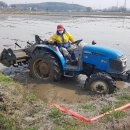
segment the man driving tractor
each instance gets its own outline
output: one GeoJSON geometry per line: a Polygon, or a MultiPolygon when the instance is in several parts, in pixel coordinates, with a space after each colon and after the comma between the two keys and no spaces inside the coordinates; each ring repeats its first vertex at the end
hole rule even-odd
{"type": "Polygon", "coordinates": [[[52,43],[56,42],[59,49],[64,56],[65,58],[71,62],[72,62],[72,58],[73,59],[75,60],[75,56],[73,51],[74,47],[71,43],[74,43],[75,41],[75,40],[71,34],[65,30],[65,29],[63,25],[59,25],[57,26],[57,30],[56,34],[55,34],[49,38],[49,43],[52,43]]]}

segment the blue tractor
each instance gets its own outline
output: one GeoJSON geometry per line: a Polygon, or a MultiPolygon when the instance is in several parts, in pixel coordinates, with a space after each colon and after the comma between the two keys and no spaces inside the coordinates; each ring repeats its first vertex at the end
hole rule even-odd
{"type": "MultiPolygon", "coordinates": [[[[57,81],[62,79],[62,77],[74,77],[80,74],[83,74],[87,76],[87,78],[84,87],[89,90],[95,92],[93,93],[103,94],[112,93],[115,91],[116,87],[115,81],[120,80],[122,80],[126,82],[129,82],[130,78],[130,71],[125,69],[127,69],[127,59],[121,51],[114,49],[98,45],[93,42],[89,45],[90,44],[85,44],[81,42],[83,40],[79,40],[74,43],[75,47],[73,51],[76,57],[78,62],[77,62],[73,64],[67,62],[67,60],[59,50],[56,43],[52,44],[54,45],[48,43],[48,41],[42,41],[38,35],[35,36],[36,41],[35,44],[29,43],[28,42],[28,47],[24,49],[16,50],[8,49],[7,51],[5,48],[1,54],[1,58],[0,61],[5,65],[9,67],[9,66],[14,65],[14,66],[24,64],[28,64],[31,76],[36,79],[41,80],[50,80],[57,81]],[[20,57],[19,58],[18,54],[20,51],[25,53],[25,55],[20,57]]],[[[16,45],[18,45],[17,42],[16,45]]]]}

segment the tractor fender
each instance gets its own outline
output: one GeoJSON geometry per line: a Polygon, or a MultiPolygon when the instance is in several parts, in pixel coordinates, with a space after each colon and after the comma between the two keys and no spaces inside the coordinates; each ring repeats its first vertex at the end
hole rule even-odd
{"type": "Polygon", "coordinates": [[[62,68],[64,68],[64,67],[66,63],[65,59],[62,54],[59,50],[57,46],[53,46],[49,45],[51,46],[47,45],[36,45],[36,46],[32,53],[38,49],[45,49],[49,51],[53,54],[54,54],[57,59],[58,57],[58,59],[60,63],[62,68]]]}

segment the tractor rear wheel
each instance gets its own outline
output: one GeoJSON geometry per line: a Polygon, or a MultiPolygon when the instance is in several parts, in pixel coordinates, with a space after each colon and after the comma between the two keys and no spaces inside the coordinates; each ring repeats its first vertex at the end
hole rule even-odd
{"type": "Polygon", "coordinates": [[[45,80],[57,81],[61,79],[62,74],[61,71],[61,67],[59,62],[57,58],[56,60],[56,58],[52,53],[45,50],[38,50],[33,53],[35,54],[32,54],[30,59],[29,61],[29,65],[30,73],[32,77],[37,79],[40,80],[44,81],[45,80]]]}
{"type": "Polygon", "coordinates": [[[109,94],[114,92],[116,87],[115,84],[115,82],[108,74],[99,72],[100,73],[97,73],[90,75],[90,77],[86,80],[85,87],[86,88],[91,91],[98,94],[109,94]]]}

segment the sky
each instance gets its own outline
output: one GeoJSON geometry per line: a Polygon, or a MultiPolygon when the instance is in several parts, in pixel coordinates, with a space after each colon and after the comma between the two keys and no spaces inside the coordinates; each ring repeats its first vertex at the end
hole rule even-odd
{"type": "MultiPolygon", "coordinates": [[[[89,6],[93,8],[107,8],[111,6],[124,6],[124,2],[125,0],[0,0],[1,1],[3,1],[9,4],[20,3],[34,3],[49,2],[64,2],[69,3],[78,4],[86,6],[89,6]]],[[[126,0],[126,6],[128,8],[130,8],[130,0],[126,0]]]]}

